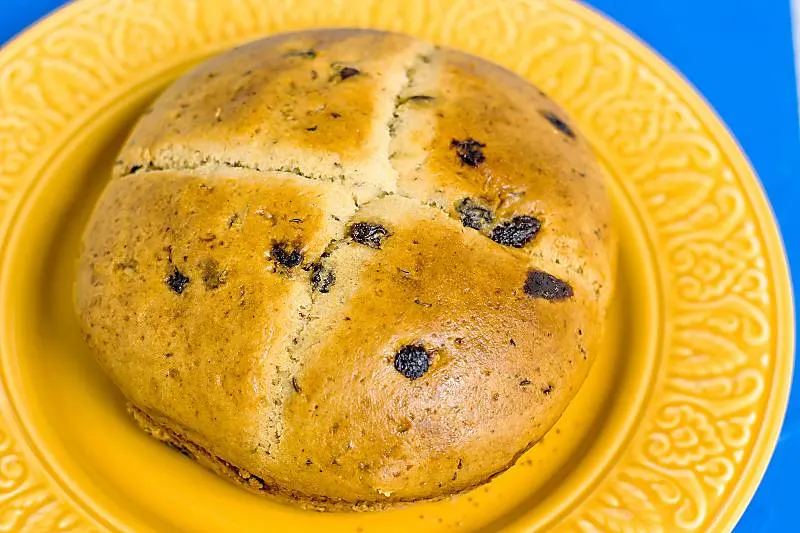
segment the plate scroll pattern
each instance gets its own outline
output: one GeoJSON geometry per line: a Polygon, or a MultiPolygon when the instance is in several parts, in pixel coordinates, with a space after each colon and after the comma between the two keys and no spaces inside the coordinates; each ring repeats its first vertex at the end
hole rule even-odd
{"type": "MultiPolygon", "coordinates": [[[[602,155],[613,164],[611,171],[644,217],[657,253],[667,324],[657,388],[628,447],[610,471],[557,527],[566,531],[706,531],[750,464],[764,420],[777,352],[775,290],[759,218],[742,186],[750,172],[709,124],[697,103],[685,97],[686,89],[669,81],[631,38],[579,5],[556,0],[395,0],[327,1],[323,4],[312,0],[215,2],[211,0],[81,0],[58,13],[0,52],[0,217],[8,216],[9,200],[28,186],[42,162],[36,159],[102,107],[105,98],[172,66],[173,57],[201,56],[271,32],[321,25],[367,25],[409,32],[487,57],[529,78],[565,106],[602,155]]],[[[92,520],[48,478],[20,434],[5,391],[0,396],[0,531],[90,531],[92,520]]]]}

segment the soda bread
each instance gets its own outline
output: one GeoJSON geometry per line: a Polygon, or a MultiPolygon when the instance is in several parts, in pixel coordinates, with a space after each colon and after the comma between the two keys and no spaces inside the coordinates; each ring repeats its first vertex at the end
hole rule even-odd
{"type": "Polygon", "coordinates": [[[120,153],[114,173],[88,224],[78,268],[76,306],[88,344],[129,402],[129,410],[146,431],[209,468],[254,491],[320,509],[376,509],[453,494],[484,483],[508,467],[555,423],[581,384],[598,349],[611,290],[614,240],[604,179],[586,142],[556,103],[521,78],[484,60],[397,34],[362,30],[317,30],[276,36],[243,46],[205,62],[169,87],[140,119],[120,153]]]}

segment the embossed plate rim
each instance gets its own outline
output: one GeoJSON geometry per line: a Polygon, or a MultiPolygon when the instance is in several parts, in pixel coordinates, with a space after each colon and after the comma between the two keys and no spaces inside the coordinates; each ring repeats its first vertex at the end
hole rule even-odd
{"type": "Polygon", "coordinates": [[[753,179],[740,181],[754,210],[762,233],[767,238],[763,241],[768,251],[764,254],[771,266],[772,280],[776,287],[776,323],[787,330],[780,335],[781,327],[776,327],[777,344],[774,374],[785,373],[785,378],[775,380],[765,411],[765,417],[748,463],[735,486],[710,525],[722,529],[732,529],[739,520],[756,491],[766,471],[778,440],[787,409],[793,376],[796,344],[795,305],[789,265],[784,240],[762,181],[740,144],[726,123],[697,87],[673,64],[624,25],[608,17],[592,6],[579,1],[567,2],[576,17],[589,17],[595,25],[603,27],[607,33],[623,32],[631,41],[631,46],[639,48],[633,52],[648,60],[647,65],[657,73],[660,79],[671,82],[692,108],[703,111],[709,119],[704,123],[714,130],[714,140],[724,145],[725,151],[731,158],[731,166],[738,169],[738,174],[749,174],[753,179]]]}

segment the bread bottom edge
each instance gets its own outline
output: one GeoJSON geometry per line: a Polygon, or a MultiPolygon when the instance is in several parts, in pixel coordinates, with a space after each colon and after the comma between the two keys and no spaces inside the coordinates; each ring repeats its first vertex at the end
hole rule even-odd
{"type": "Polygon", "coordinates": [[[430,499],[422,499],[410,501],[348,501],[308,495],[286,489],[277,484],[269,482],[236,466],[212,453],[204,447],[182,435],[179,431],[155,420],[143,410],[129,402],[126,409],[138,424],[146,433],[187,457],[195,461],[205,468],[248,491],[284,504],[288,504],[309,510],[327,512],[361,512],[394,509],[410,505],[416,502],[441,500],[450,496],[448,495],[430,499]]]}
{"type": "Polygon", "coordinates": [[[204,447],[182,435],[179,431],[155,420],[143,410],[131,403],[127,403],[127,410],[138,424],[146,433],[211,471],[248,491],[281,503],[300,507],[307,510],[326,512],[363,512],[378,511],[401,508],[417,503],[439,501],[463,494],[487,483],[514,465],[519,458],[536,443],[532,442],[522,450],[505,466],[485,479],[458,492],[426,498],[403,500],[371,501],[367,500],[351,501],[308,495],[285,488],[276,483],[271,483],[234,465],[212,453],[204,447]]]}

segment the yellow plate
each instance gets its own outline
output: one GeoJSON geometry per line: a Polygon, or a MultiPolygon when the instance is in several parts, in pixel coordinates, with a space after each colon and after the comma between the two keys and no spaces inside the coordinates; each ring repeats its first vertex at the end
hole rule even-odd
{"type": "Polygon", "coordinates": [[[787,268],[776,227],[753,170],[715,115],[685,81],[636,39],[582,5],[555,0],[229,0],[81,0],[54,14],[0,51],[0,380],[0,529],[7,531],[256,531],[422,533],[433,531],[714,531],[731,529],[756,487],[776,440],[788,396],[794,343],[793,314],[787,268]],[[137,115],[163,86],[205,56],[266,34],[309,26],[373,26],[402,31],[472,52],[509,67],[539,85],[566,107],[596,148],[609,176],[621,237],[618,292],[606,346],[579,395],[555,428],[511,469],[490,484],[451,500],[375,514],[317,514],[279,505],[242,492],[142,434],[127,417],[120,397],[83,347],[69,300],[79,233],[108,174],[117,148],[137,115]]]}

